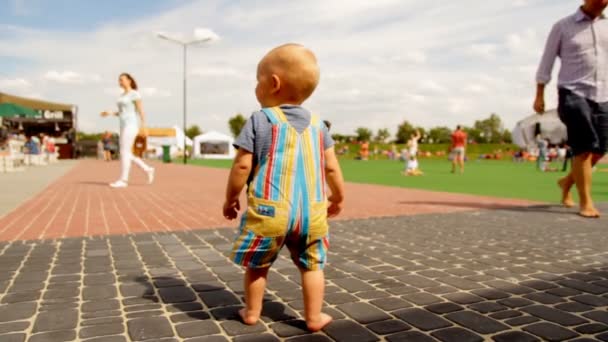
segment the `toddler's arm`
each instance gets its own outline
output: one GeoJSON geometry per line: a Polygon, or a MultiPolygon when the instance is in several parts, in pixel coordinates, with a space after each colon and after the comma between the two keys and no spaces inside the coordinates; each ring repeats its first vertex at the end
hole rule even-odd
{"type": "Polygon", "coordinates": [[[331,147],[325,151],[325,170],[327,182],[331,191],[331,195],[329,198],[330,205],[328,209],[328,217],[335,217],[342,211],[344,198],[344,182],[341,169],[333,147],[331,147]]]}
{"type": "Polygon", "coordinates": [[[251,171],[253,162],[253,154],[242,149],[239,149],[232,166],[227,186],[225,203],[223,207],[223,214],[226,219],[233,220],[237,218],[240,207],[239,198],[241,192],[245,186],[251,171]]]}

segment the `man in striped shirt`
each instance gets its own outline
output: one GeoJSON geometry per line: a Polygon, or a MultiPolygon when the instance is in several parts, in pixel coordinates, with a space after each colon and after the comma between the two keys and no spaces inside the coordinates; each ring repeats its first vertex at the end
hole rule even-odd
{"type": "Polygon", "coordinates": [[[575,155],[571,173],[559,181],[562,192],[562,203],[568,207],[575,206],[569,191],[575,183],[580,197],[580,216],[596,218],[600,216],[592,201],[591,194],[592,167],[601,159],[608,148],[608,20],[603,13],[608,5],[608,0],[585,0],[583,5],[573,14],[557,22],[553,27],[549,36],[537,75],[537,92],[533,110],[541,114],[545,112],[544,94],[545,86],[549,83],[556,58],[560,57],[561,65],[558,82],[559,94],[559,104],[558,109],[560,118],[568,128],[568,142],[575,155]]]}

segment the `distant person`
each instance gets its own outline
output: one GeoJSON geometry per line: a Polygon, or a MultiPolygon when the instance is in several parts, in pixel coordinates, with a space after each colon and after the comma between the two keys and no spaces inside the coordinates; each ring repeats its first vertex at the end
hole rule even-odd
{"type": "Polygon", "coordinates": [[[414,156],[410,156],[406,164],[406,167],[402,174],[408,176],[419,176],[423,175],[423,173],[419,168],[419,164],[417,158],[414,156]]]}
{"type": "Polygon", "coordinates": [[[558,21],[551,30],[537,74],[537,88],[534,109],[539,115],[545,112],[544,94],[546,85],[550,82],[555,61],[559,57],[561,61],[558,83],[559,93],[558,110],[560,118],[567,127],[568,144],[572,149],[575,156],[570,174],[557,182],[562,191],[562,203],[569,208],[575,205],[569,191],[574,183],[577,187],[580,203],[579,215],[589,218],[597,218],[601,215],[596,208],[591,197],[592,177],[592,170],[596,163],[601,159],[608,149],[608,73],[606,69],[608,61],[608,22],[603,13],[608,5],[608,0],[585,0],[583,5],[574,13],[558,21]]]}
{"type": "Polygon", "coordinates": [[[370,149],[369,148],[369,144],[367,141],[363,141],[360,147],[359,157],[360,155],[360,160],[366,161],[369,160],[370,149]]]}
{"type": "Polygon", "coordinates": [[[290,250],[293,261],[300,271],[304,306],[304,317],[308,330],[319,331],[333,320],[329,315],[322,313],[325,283],[323,270],[325,266],[329,241],[328,219],[341,213],[344,197],[342,174],[334,150],[334,144],[325,124],[300,105],[313,93],[319,81],[319,69],[314,54],[309,50],[297,44],[287,44],[274,49],[267,54],[258,65],[256,96],[263,109],[253,114],[235,141],[238,151],[229,177],[223,213],[227,219],[236,219],[241,206],[239,202],[241,192],[247,184],[249,193],[247,211],[243,216],[239,235],[234,243],[232,258],[235,263],[246,267],[244,286],[246,307],[239,312],[244,324],[255,325],[260,319],[269,269],[285,245],[290,250]],[[331,191],[328,204],[326,197],[326,181],[331,191]]]}
{"type": "Polygon", "coordinates": [[[420,133],[417,129],[413,135],[412,135],[408,141],[407,145],[408,149],[408,154],[410,157],[413,156],[416,158],[418,154],[419,141],[421,137],[420,133]]]}
{"type": "Polygon", "coordinates": [[[26,154],[32,155],[36,155],[40,154],[40,150],[39,145],[36,141],[35,137],[31,136],[28,136],[24,145],[25,150],[26,154]]]}
{"type": "Polygon", "coordinates": [[[544,171],[547,164],[548,152],[548,145],[549,145],[546,139],[545,139],[539,134],[536,138],[537,145],[538,151],[537,164],[536,162],[537,168],[538,170],[543,171],[544,171]]]}
{"type": "Polygon", "coordinates": [[[141,121],[141,127],[145,127],[145,116],[137,84],[133,77],[126,73],[119,75],[119,84],[123,91],[118,100],[118,112],[108,111],[102,112],[102,116],[114,115],[119,116],[120,122],[120,146],[121,174],[119,180],[109,185],[114,188],[126,188],[128,184],[131,163],[134,163],[142,169],[147,175],[149,185],[154,181],[154,168],[144,163],[142,159],[133,155],[132,150],[140,126],[138,121],[141,121]]]}
{"type": "Polygon", "coordinates": [[[112,135],[113,134],[108,131],[106,131],[102,137],[101,141],[103,145],[103,160],[107,162],[112,161],[112,135]]]}
{"type": "Polygon", "coordinates": [[[451,136],[451,142],[452,164],[452,173],[456,173],[457,166],[459,169],[461,174],[464,173],[464,168],[466,151],[467,139],[467,133],[463,131],[459,124],[456,129],[451,136]]]}

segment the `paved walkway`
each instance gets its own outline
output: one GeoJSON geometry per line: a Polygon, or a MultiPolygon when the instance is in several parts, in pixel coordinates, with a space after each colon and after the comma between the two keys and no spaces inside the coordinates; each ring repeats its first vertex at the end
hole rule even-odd
{"type": "Polygon", "coordinates": [[[230,229],[188,231],[45,241],[0,243],[0,341],[177,341],[392,341],[500,341],[575,340],[608,340],[608,220],[585,220],[560,210],[537,208],[523,211],[499,210],[335,222],[333,227],[325,311],[336,320],[321,333],[310,335],[303,328],[301,317],[302,304],[297,273],[284,254],[271,273],[263,321],[255,326],[245,326],[236,319],[236,311],[242,303],[241,270],[230,263],[227,256],[234,230],[230,229]]]}
{"type": "MultiPolygon", "coordinates": [[[[224,227],[235,225],[224,220],[221,214],[221,208],[227,177],[227,170],[178,165],[157,164],[157,181],[151,186],[146,185],[143,173],[134,168],[132,184],[128,189],[111,189],[106,185],[118,175],[118,163],[106,163],[98,161],[86,160],[79,163],[44,191],[9,214],[0,218],[0,241],[48,239],[83,236],[171,231],[224,227]]],[[[340,219],[348,219],[453,212],[468,210],[528,205],[527,201],[501,199],[369,185],[347,184],[348,199],[345,212],[340,219]]]]}
{"type": "Polygon", "coordinates": [[[47,186],[52,183],[67,172],[76,165],[77,161],[62,161],[61,163],[37,167],[29,167],[25,170],[21,172],[7,173],[0,173],[0,210],[0,216],[4,215],[18,207],[22,203],[38,194],[47,186]]]}
{"type": "MultiPolygon", "coordinates": [[[[298,272],[283,253],[271,272],[263,319],[257,326],[244,326],[235,315],[242,302],[242,270],[231,263],[228,256],[235,229],[216,227],[226,225],[218,213],[227,171],[175,165],[158,165],[158,182],[151,186],[144,185],[142,175],[137,174],[130,189],[112,190],[105,185],[116,175],[118,165],[87,161],[81,162],[45,190],[18,209],[0,219],[0,341],[76,341],[99,342],[142,341],[293,341],[457,341],[608,341],[608,219],[585,220],[564,209],[542,205],[523,207],[524,202],[363,185],[348,184],[350,199],[343,219],[333,222],[324,310],[336,320],[319,334],[309,334],[304,330],[298,272]]],[[[608,204],[600,207],[608,213],[608,204]]]]}

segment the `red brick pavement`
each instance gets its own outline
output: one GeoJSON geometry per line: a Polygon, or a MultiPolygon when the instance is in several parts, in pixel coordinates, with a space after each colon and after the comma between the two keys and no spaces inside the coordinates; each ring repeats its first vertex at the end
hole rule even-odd
{"type": "MultiPolygon", "coordinates": [[[[224,220],[220,212],[227,174],[227,170],[168,164],[157,164],[157,181],[152,185],[146,185],[143,173],[134,167],[130,187],[125,189],[111,189],[106,185],[118,175],[119,164],[87,160],[81,162],[35,197],[0,219],[0,241],[47,239],[82,236],[87,236],[212,228],[236,225],[224,220]]],[[[346,209],[340,219],[346,219],[452,212],[465,210],[527,205],[531,202],[416,190],[370,185],[348,184],[346,209]]]]}

